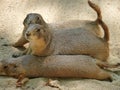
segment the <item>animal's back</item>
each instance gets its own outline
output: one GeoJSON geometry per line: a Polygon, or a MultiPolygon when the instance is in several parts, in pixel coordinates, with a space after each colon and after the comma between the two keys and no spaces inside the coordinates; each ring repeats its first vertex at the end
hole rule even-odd
{"type": "Polygon", "coordinates": [[[108,43],[102,39],[96,36],[92,33],[87,31],[87,30],[81,28],[78,28],[74,29],[65,30],[61,31],[63,30],[59,31],[54,31],[53,40],[52,38],[52,43],[55,47],[54,48],[54,54],[74,54],[72,55],[79,54],[83,54],[87,55],[86,54],[102,60],[106,60],[108,58],[109,54],[109,50],[108,43]]]}
{"type": "Polygon", "coordinates": [[[100,37],[102,37],[102,33],[98,23],[94,21],[86,20],[70,20],[70,21],[55,23],[50,23],[48,24],[51,29],[54,30],[64,30],[69,29],[80,28],[80,27],[85,29],[89,31],[90,32],[91,32],[97,36],[100,37]]]}
{"type": "Polygon", "coordinates": [[[20,77],[18,78],[20,78],[22,74],[24,76],[21,78],[30,77],[41,77],[39,76],[48,77],[64,77],[85,78],[103,79],[111,78],[110,74],[104,71],[97,66],[94,59],[89,56],[81,55],[56,55],[45,57],[39,57],[31,55],[26,55],[21,57],[8,59],[7,60],[3,60],[3,62],[0,62],[1,64],[0,68],[1,66],[5,75],[20,77]]]}
{"type": "MultiPolygon", "coordinates": [[[[111,78],[110,77],[109,73],[108,73],[101,69],[97,66],[95,61],[92,57],[84,55],[56,55],[45,57],[40,57],[29,55],[25,55],[27,56],[20,57],[15,59],[14,61],[16,64],[17,66],[18,62],[21,62],[21,64],[19,64],[17,68],[18,68],[17,70],[19,71],[15,72],[13,72],[19,75],[19,73],[23,73],[23,71],[25,71],[25,75],[29,77],[41,77],[39,76],[48,77],[64,77],[85,78],[103,79],[111,78]]],[[[9,68],[11,68],[10,66],[9,68]]]]}

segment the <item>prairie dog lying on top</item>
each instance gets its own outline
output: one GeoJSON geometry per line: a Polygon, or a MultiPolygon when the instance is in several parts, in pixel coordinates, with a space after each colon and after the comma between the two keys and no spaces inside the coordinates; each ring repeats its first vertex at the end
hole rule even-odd
{"type": "Polygon", "coordinates": [[[24,54],[30,54],[40,56],[57,55],[55,54],[62,55],[78,55],[80,54],[89,55],[93,57],[104,61],[107,60],[107,59],[109,55],[109,45],[106,39],[98,37],[91,32],[82,28],[71,29],[61,30],[50,30],[50,28],[48,27],[37,24],[30,24],[25,34],[26,39],[30,42],[29,47],[26,53],[24,54]]]}

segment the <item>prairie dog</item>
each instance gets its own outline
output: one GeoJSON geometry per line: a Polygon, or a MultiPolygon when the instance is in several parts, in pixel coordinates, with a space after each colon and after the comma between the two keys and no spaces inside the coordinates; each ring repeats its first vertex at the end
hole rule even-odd
{"type": "Polygon", "coordinates": [[[25,33],[26,38],[30,43],[30,48],[29,48],[22,53],[16,55],[16,53],[15,52],[14,56],[17,56],[25,54],[30,54],[40,56],[45,56],[53,54],[67,54],[65,55],[72,54],[72,55],[79,54],[85,54],[89,55],[93,57],[104,61],[107,60],[107,59],[109,55],[109,43],[108,45],[109,38],[109,34],[108,29],[106,25],[101,19],[102,19],[101,14],[99,7],[89,1],[88,0],[89,5],[97,11],[98,17],[96,21],[97,22],[99,22],[102,27],[103,27],[105,35],[104,34],[104,38],[101,38],[94,34],[92,30],[91,31],[87,29],[83,28],[74,28],[70,29],[70,28],[62,30],[62,29],[60,30],[52,29],[49,25],[29,24],[29,27],[28,27],[26,32],[25,33]]]}
{"type": "Polygon", "coordinates": [[[100,68],[96,63],[95,59],[92,58],[92,57],[84,55],[57,55],[45,57],[39,57],[30,55],[26,55],[21,57],[16,58],[12,58],[4,60],[3,59],[0,63],[0,73],[3,72],[7,75],[19,78],[19,76],[23,75],[23,78],[28,77],[30,78],[35,77],[65,77],[70,78],[68,77],[79,78],[88,78],[102,80],[111,78],[111,75],[105,71],[100,68]]]}
{"type": "Polygon", "coordinates": [[[104,61],[107,60],[107,59],[109,55],[109,43],[108,45],[109,37],[109,32],[107,26],[101,19],[102,18],[100,13],[101,13],[99,7],[89,1],[88,3],[93,7],[97,7],[94,9],[97,11],[99,11],[98,15],[98,19],[95,21],[100,23],[104,30],[104,38],[101,38],[94,34],[93,33],[92,31],[88,31],[88,29],[82,28],[76,28],[60,30],[50,29],[52,28],[47,25],[31,24],[30,24],[25,33],[26,37],[26,38],[30,43],[30,47],[22,53],[16,55],[16,54],[13,56],[19,56],[25,54],[30,54],[40,56],[45,56],[53,54],[73,54],[71,55],[80,54],[85,54],[89,55],[93,57],[104,61]]]}
{"type": "Polygon", "coordinates": [[[40,56],[57,55],[55,54],[64,55],[78,55],[80,54],[89,55],[95,58],[99,59],[103,61],[106,61],[109,55],[109,45],[107,41],[102,38],[100,38],[95,35],[93,35],[93,33],[83,29],[84,28],[80,28],[65,30],[49,30],[49,28],[47,27],[42,26],[38,24],[31,24],[28,28],[25,35],[26,35],[26,38],[29,42],[30,43],[29,46],[30,53],[27,54],[30,54],[40,56]]]}

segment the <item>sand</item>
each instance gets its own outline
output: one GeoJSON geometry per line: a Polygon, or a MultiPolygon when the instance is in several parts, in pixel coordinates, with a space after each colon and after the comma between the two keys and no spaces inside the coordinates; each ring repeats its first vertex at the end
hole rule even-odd
{"type": "MultiPolygon", "coordinates": [[[[96,13],[88,6],[87,1],[88,0],[0,0],[0,60],[4,59],[5,58],[10,58],[14,52],[18,51],[17,49],[9,46],[8,47],[2,46],[1,45],[5,43],[12,43],[16,41],[20,36],[23,29],[23,24],[22,24],[25,17],[28,13],[39,13],[42,15],[46,22],[51,23],[53,23],[65,21],[72,19],[89,20],[95,20],[96,18],[96,13]]],[[[120,21],[120,0],[91,0],[95,3],[99,5],[102,11],[102,13],[103,19],[108,26],[109,27],[110,35],[110,57],[108,61],[111,63],[120,63],[120,46],[119,48],[120,42],[120,21]]],[[[120,90],[120,70],[118,69],[114,78],[113,82],[106,81],[102,81],[91,79],[56,79],[61,90],[120,90]]],[[[0,90],[60,90],[57,88],[53,88],[45,85],[47,78],[38,78],[30,79],[28,83],[26,83],[26,85],[21,88],[17,88],[15,87],[15,83],[17,79],[10,77],[6,77],[0,76],[0,90]]]]}

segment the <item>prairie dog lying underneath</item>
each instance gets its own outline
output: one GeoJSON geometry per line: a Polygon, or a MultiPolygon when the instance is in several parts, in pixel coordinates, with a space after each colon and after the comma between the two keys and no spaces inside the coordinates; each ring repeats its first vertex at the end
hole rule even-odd
{"type": "Polygon", "coordinates": [[[30,55],[26,55],[21,57],[16,58],[12,58],[0,61],[0,73],[4,73],[4,75],[7,75],[19,78],[17,83],[22,81],[25,77],[33,78],[34,77],[62,77],[71,78],[69,77],[78,78],[86,78],[102,80],[106,79],[110,79],[111,77],[111,75],[107,72],[101,69],[96,63],[95,59],[91,58],[90,56],[80,55],[57,55],[45,57],[39,57],[30,55]]]}
{"type": "Polygon", "coordinates": [[[19,38],[19,39],[16,43],[12,44],[13,46],[17,47],[22,46],[28,42],[25,38],[24,36],[26,31],[30,24],[39,24],[41,25],[50,27],[53,31],[53,29],[56,30],[67,29],[72,28],[70,29],[75,28],[81,27],[89,31],[93,32],[93,34],[98,35],[96,36],[101,37],[102,35],[101,31],[99,27],[100,24],[101,26],[105,31],[106,35],[107,36],[103,38],[106,38],[108,42],[109,38],[109,34],[106,33],[110,33],[108,31],[108,27],[106,25],[102,20],[102,17],[101,12],[99,7],[90,1],[88,0],[88,3],[90,6],[92,8],[96,11],[97,15],[97,19],[95,21],[85,20],[72,20],[60,23],[52,24],[54,23],[46,23],[41,15],[36,13],[31,13],[27,15],[23,22],[24,26],[24,28],[21,38],[19,38]]]}
{"type": "Polygon", "coordinates": [[[16,58],[12,58],[1,60],[0,61],[0,75],[5,75],[11,76],[17,78],[18,78],[17,84],[16,85],[20,86],[26,82],[26,79],[23,78],[29,77],[27,78],[40,77],[55,77],[78,78],[84,78],[93,79],[104,80],[108,79],[112,80],[112,78],[113,78],[111,74],[101,69],[102,68],[114,68],[118,67],[119,63],[118,65],[111,65],[106,62],[102,62],[92,58],[92,57],[84,55],[56,55],[45,57],[39,57],[31,55],[27,55],[16,58]]]}

